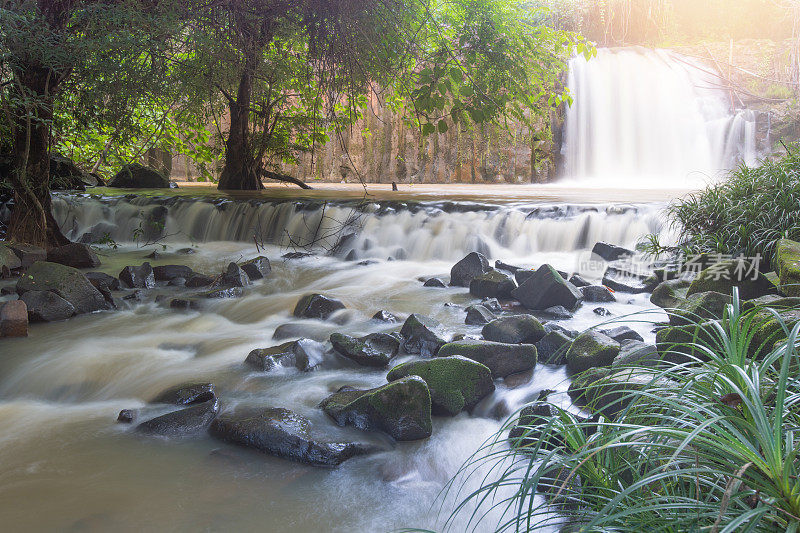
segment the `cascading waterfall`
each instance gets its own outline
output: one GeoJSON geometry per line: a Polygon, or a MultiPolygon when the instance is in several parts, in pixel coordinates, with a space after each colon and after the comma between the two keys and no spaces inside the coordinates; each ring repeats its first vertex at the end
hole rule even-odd
{"type": "Polygon", "coordinates": [[[537,252],[572,252],[590,248],[598,240],[631,247],[645,234],[662,232],[662,221],[656,207],[619,207],[586,205],[550,206],[534,205],[508,206],[469,204],[456,205],[431,203],[371,203],[367,204],[272,201],[233,201],[204,198],[96,197],[60,196],[54,202],[54,212],[68,238],[96,243],[108,239],[118,242],[131,242],[134,238],[167,242],[254,241],[283,246],[304,246],[310,243],[348,259],[360,259],[457,260],[472,251],[479,251],[490,257],[525,257],[537,252]]]}
{"type": "Polygon", "coordinates": [[[581,56],[570,61],[568,83],[574,101],[567,111],[563,149],[565,179],[578,181],[583,185],[619,185],[641,187],[674,187],[695,186],[740,163],[751,164],[756,161],[755,116],[751,110],[732,111],[731,94],[720,87],[720,81],[710,66],[668,50],[651,50],[638,48],[598,49],[597,57],[587,61],[581,56]]]}

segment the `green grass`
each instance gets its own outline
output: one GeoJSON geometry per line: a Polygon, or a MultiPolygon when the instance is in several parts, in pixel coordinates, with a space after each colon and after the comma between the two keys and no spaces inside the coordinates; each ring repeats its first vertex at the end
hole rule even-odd
{"type": "Polygon", "coordinates": [[[460,498],[461,503],[450,511],[449,525],[462,524],[466,512],[471,526],[491,520],[495,531],[526,531],[553,525],[553,512],[563,516],[571,531],[736,532],[798,531],[800,520],[800,465],[797,442],[800,425],[800,388],[798,350],[799,323],[792,328],[777,312],[759,308],[742,311],[737,293],[722,320],[707,326],[708,334],[691,345],[698,357],[681,365],[662,365],[655,368],[630,368],[631,373],[648,372],[652,379],[643,386],[616,390],[613,397],[596,395],[601,402],[616,401],[616,418],[590,421],[564,411],[543,425],[528,428],[529,441],[524,436],[509,443],[505,429],[473,457],[447,491],[458,493],[471,475],[483,475],[479,489],[460,498]],[[750,356],[755,332],[765,311],[778,317],[786,339],[778,343],[757,361],[750,356]],[[549,493],[544,504],[536,494],[549,493]]]}

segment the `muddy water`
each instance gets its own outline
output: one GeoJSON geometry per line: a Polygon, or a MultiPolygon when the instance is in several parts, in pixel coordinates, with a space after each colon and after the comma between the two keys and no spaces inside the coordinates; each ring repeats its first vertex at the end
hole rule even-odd
{"type": "MultiPolygon", "coordinates": [[[[501,428],[505,417],[547,388],[558,392],[550,398],[568,407],[566,369],[542,365],[522,384],[497,383],[497,391],[469,414],[435,419],[432,438],[414,443],[391,443],[387,437],[337,427],[315,406],[340,386],[372,387],[385,383],[385,372],[363,369],[333,357],[320,370],[304,374],[289,368],[275,373],[253,372],[242,364],[250,349],[278,344],[271,338],[277,326],[296,322],[304,335],[324,339],[335,330],[355,335],[399,329],[399,324],[378,324],[368,319],[381,308],[402,316],[418,311],[435,317],[455,333],[478,334],[481,328],[464,325],[464,307],[473,301],[465,288],[425,289],[418,278],[448,275],[454,259],[482,245],[494,259],[531,266],[547,263],[573,272],[586,248],[600,238],[631,246],[642,232],[659,231],[655,205],[627,209],[569,210],[567,203],[561,216],[530,215],[550,211],[554,204],[529,201],[463,211],[425,206],[414,213],[398,208],[370,211],[349,249],[378,261],[364,266],[337,256],[320,255],[292,261],[279,258],[288,249],[280,241],[259,252],[272,259],[273,275],[248,287],[243,298],[212,302],[201,312],[177,312],[153,301],[158,294],[180,295],[180,289],[157,288],[140,303],[126,303],[121,310],[78,317],[65,322],[34,326],[28,339],[2,341],[0,363],[0,522],[4,531],[385,531],[402,527],[440,528],[456,496],[439,494],[465,461],[501,428]],[[228,446],[207,438],[171,441],[142,437],[115,421],[120,408],[145,408],[145,415],[161,413],[145,402],[170,385],[197,380],[214,381],[226,406],[245,403],[288,408],[305,416],[335,438],[369,440],[385,448],[380,454],[350,460],[335,470],[313,468],[228,446]],[[313,290],[341,299],[349,310],[337,316],[337,323],[292,319],[290,313],[300,296],[313,290]],[[400,247],[408,251],[404,259],[387,260],[400,247]],[[403,232],[386,236],[401,220],[403,232]]],[[[158,248],[165,256],[151,264],[187,264],[199,272],[217,273],[229,262],[257,256],[256,245],[232,235],[209,232],[203,221],[217,211],[197,201],[169,205],[166,227],[211,238],[169,237],[158,248]],[[198,253],[178,256],[175,250],[192,245],[198,253]]],[[[73,197],[67,228],[75,239],[102,220],[116,228],[117,249],[101,248],[102,270],[115,275],[127,264],[140,264],[152,249],[126,240],[127,222],[118,215],[136,202],[73,197]]],[[[625,315],[651,308],[645,296],[620,295],[619,302],[605,305],[618,323],[626,323],[651,340],[650,326],[625,315]]],[[[579,330],[604,321],[591,311],[596,305],[586,304],[564,326],[579,330]]],[[[235,202],[217,222],[243,226],[253,213],[235,202]]],[[[297,211],[272,219],[289,228],[297,211]]],[[[464,491],[478,488],[482,475],[467,480],[464,491]]],[[[490,520],[477,525],[479,531],[492,530],[490,520]]],[[[465,530],[467,515],[452,530],[465,530]]],[[[278,209],[273,205],[256,205],[255,210],[278,209]]],[[[146,210],[153,206],[143,201],[134,207],[146,210]]]]}

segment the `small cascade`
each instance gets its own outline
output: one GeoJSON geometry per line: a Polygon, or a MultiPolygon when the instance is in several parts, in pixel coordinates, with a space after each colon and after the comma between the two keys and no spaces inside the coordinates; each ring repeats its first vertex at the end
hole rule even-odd
{"type": "Polygon", "coordinates": [[[662,231],[662,221],[656,207],[620,207],[584,205],[523,205],[507,206],[470,204],[377,202],[364,204],[348,202],[331,203],[249,200],[235,201],[210,198],[94,197],[61,195],[54,200],[54,213],[68,238],[85,242],[115,241],[121,243],[134,241],[185,242],[231,241],[264,243],[286,247],[311,245],[347,259],[389,258],[419,261],[438,260],[457,260],[472,251],[479,251],[491,257],[526,257],[538,252],[572,252],[591,248],[595,242],[602,241],[631,247],[644,235],[662,231]]]}
{"type": "Polygon", "coordinates": [[[731,94],[722,88],[713,68],[699,61],[668,50],[636,48],[598,49],[597,57],[587,61],[581,56],[570,61],[568,83],[574,100],[567,112],[562,150],[565,179],[578,181],[583,185],[607,186],[612,184],[636,187],[676,187],[695,186],[740,163],[754,164],[758,156],[755,138],[755,114],[749,110],[732,110],[731,94]]]}

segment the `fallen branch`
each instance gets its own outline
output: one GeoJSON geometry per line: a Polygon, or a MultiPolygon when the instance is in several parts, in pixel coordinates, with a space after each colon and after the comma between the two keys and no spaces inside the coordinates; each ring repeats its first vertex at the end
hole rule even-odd
{"type": "Polygon", "coordinates": [[[267,170],[261,170],[261,175],[266,178],[279,181],[291,183],[296,185],[304,189],[313,189],[313,188],[301,180],[288,175],[274,172],[267,170]]]}

